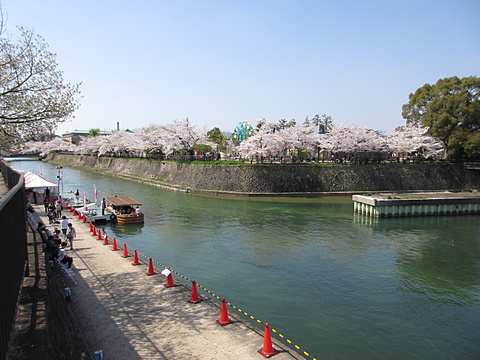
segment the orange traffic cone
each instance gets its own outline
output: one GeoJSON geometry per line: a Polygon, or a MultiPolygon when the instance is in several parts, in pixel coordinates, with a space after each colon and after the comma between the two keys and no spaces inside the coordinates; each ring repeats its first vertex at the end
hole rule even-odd
{"type": "Polygon", "coordinates": [[[117,245],[116,238],[114,238],[112,246],[112,250],[111,248],[112,251],[117,251],[119,250],[117,245]]]}
{"type": "Polygon", "coordinates": [[[195,304],[201,301],[198,296],[197,287],[196,283],[193,279],[192,282],[192,288],[191,299],[187,302],[194,304],[195,304]]]}
{"type": "Polygon", "coordinates": [[[133,265],[140,265],[139,261],[138,256],[137,250],[134,250],[134,258],[132,264],[133,265]]]}
{"type": "Polygon", "coordinates": [[[101,230],[99,228],[97,236],[97,240],[102,240],[101,230]]]}
{"type": "Polygon", "coordinates": [[[262,355],[263,357],[268,358],[275,355],[279,353],[279,351],[274,349],[272,345],[272,342],[270,333],[269,324],[267,323],[265,324],[264,337],[264,341],[263,348],[259,350],[258,349],[258,353],[262,355]]]}
{"type": "Polygon", "coordinates": [[[109,245],[109,240],[107,234],[105,233],[104,237],[104,241],[103,245],[109,245]]]}
{"type": "Polygon", "coordinates": [[[73,216],[76,216],[77,214],[77,210],[75,209],[73,209],[73,216]]]}
{"type": "Polygon", "coordinates": [[[127,245],[125,242],[123,248],[123,253],[122,257],[124,258],[129,257],[129,255],[127,245]]]}
{"type": "Polygon", "coordinates": [[[86,215],[83,215],[82,222],[82,223],[86,223],[87,222],[86,219],[86,215]]]}
{"type": "MultiPolygon", "coordinates": [[[[168,287],[173,287],[177,286],[173,283],[173,277],[171,272],[170,272],[167,277],[167,281],[165,285],[165,287],[170,288],[168,287]]],[[[169,267],[166,269],[170,270],[171,268],[169,267]]]]}
{"type": "Polygon", "coordinates": [[[97,228],[93,226],[92,236],[97,236],[96,229],[97,228]]]}
{"type": "Polygon", "coordinates": [[[219,325],[224,326],[229,324],[233,322],[228,318],[228,311],[227,313],[225,298],[222,298],[221,310],[220,315],[220,319],[216,321],[219,325]]]}
{"type": "Polygon", "coordinates": [[[82,219],[82,214],[79,210],[78,215],[78,219],[82,219]]]}
{"type": "Polygon", "coordinates": [[[92,232],[92,230],[93,224],[91,218],[89,221],[89,231],[92,232]]]}
{"type": "Polygon", "coordinates": [[[155,273],[153,265],[153,262],[152,258],[149,258],[149,263],[148,268],[147,275],[154,275],[155,273]]]}

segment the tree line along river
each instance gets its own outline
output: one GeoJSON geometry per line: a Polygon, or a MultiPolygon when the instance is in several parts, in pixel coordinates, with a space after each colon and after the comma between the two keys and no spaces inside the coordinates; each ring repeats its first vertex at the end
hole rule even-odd
{"type": "MultiPolygon", "coordinates": [[[[143,203],[145,224],[122,226],[111,223],[99,226],[110,235],[201,284],[211,291],[271,326],[318,359],[480,359],[480,216],[399,218],[393,219],[372,219],[353,213],[351,196],[327,196],[311,199],[287,198],[247,198],[195,195],[169,191],[71,168],[63,168],[64,194],[79,189],[92,199],[95,184],[100,197],[129,196],[143,203]]],[[[47,179],[56,182],[58,171],[54,165],[37,161],[9,161],[13,166],[23,171],[42,172],[47,179]]]]}

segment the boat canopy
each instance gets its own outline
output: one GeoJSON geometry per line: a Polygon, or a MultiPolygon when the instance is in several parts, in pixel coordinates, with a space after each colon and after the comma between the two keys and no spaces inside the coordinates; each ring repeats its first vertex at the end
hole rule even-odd
{"type": "Polygon", "coordinates": [[[141,205],[143,204],[129,197],[108,197],[104,199],[108,200],[107,201],[116,206],[126,206],[141,205]]]}

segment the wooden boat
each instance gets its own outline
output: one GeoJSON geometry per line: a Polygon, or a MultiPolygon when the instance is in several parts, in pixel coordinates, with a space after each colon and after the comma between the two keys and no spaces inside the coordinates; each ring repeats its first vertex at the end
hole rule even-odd
{"type": "Polygon", "coordinates": [[[110,218],[120,224],[144,223],[144,214],[139,211],[139,206],[143,204],[129,197],[109,197],[105,198],[106,202],[106,210],[111,213],[110,218]]]}

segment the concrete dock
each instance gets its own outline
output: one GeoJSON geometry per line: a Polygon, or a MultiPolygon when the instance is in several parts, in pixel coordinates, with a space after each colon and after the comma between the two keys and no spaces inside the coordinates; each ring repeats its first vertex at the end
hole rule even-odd
{"type": "Polygon", "coordinates": [[[442,192],[393,193],[368,195],[353,195],[352,198],[354,205],[354,212],[373,217],[400,217],[423,216],[460,215],[480,214],[480,192],[451,192],[445,191],[442,192]]]}
{"type": "MultiPolygon", "coordinates": [[[[122,258],[122,251],[112,251],[112,246],[103,245],[103,241],[96,239],[91,233],[88,225],[67,211],[63,211],[77,231],[77,237],[73,243],[74,249],[67,253],[74,258],[72,269],[77,286],[67,277],[65,282],[71,286],[71,301],[69,305],[78,323],[92,358],[95,350],[102,350],[106,360],[165,359],[258,359],[264,358],[256,351],[263,347],[264,335],[263,331],[240,319],[233,313],[229,311],[229,316],[234,322],[226,326],[221,326],[216,323],[220,314],[220,308],[217,302],[204,297],[199,288],[199,294],[204,300],[196,304],[187,303],[191,296],[190,288],[174,281],[180,286],[165,288],[165,277],[158,272],[154,275],[147,276],[147,264],[132,266],[132,257],[122,258]]],[[[277,342],[272,332],[273,347],[281,352],[273,357],[278,360],[293,359],[305,359],[296,352],[277,342]]],[[[36,211],[45,224],[49,224],[42,207],[36,206],[36,211]]]]}

